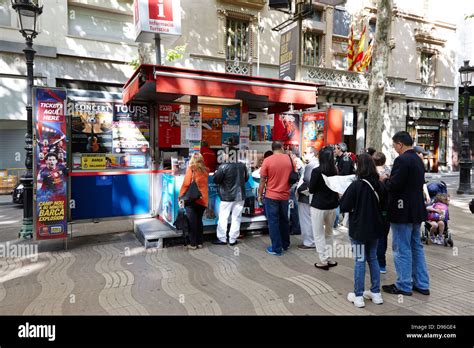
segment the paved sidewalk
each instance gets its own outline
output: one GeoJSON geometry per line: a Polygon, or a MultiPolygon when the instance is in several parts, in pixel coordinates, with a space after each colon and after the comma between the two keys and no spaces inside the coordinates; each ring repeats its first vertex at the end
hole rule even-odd
{"type": "MultiPolygon", "coordinates": [[[[62,243],[41,243],[38,259],[34,262],[28,259],[0,258],[0,314],[7,315],[13,314],[54,315],[66,314],[117,315],[145,315],[150,314],[173,315],[306,315],[472,315],[474,311],[474,237],[472,225],[473,219],[458,207],[453,207],[451,214],[455,248],[433,245],[425,247],[431,279],[431,296],[424,296],[416,293],[411,297],[401,297],[384,294],[384,305],[375,305],[367,301],[365,309],[357,309],[345,299],[353,284],[353,259],[342,257],[336,259],[340,264],[329,271],[318,270],[313,265],[318,259],[313,251],[300,251],[295,247],[301,239],[292,235],[292,248],[282,257],[268,255],[263,251],[269,243],[268,236],[248,237],[234,248],[206,243],[204,249],[189,251],[180,246],[157,250],[145,250],[131,232],[78,238],[69,243],[69,251],[62,251],[62,243]]],[[[388,257],[388,273],[382,276],[382,284],[392,284],[395,275],[390,251],[388,257]]],[[[4,221],[4,210],[0,210],[0,234],[5,225],[16,229],[21,217],[4,221]]],[[[337,230],[337,243],[349,246],[347,234],[337,230]]]]}

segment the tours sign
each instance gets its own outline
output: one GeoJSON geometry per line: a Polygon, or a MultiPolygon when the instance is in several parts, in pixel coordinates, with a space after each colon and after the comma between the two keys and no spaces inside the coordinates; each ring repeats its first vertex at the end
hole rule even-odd
{"type": "Polygon", "coordinates": [[[34,228],[36,239],[44,239],[67,238],[67,148],[66,143],[67,127],[65,111],[66,90],[57,88],[38,88],[34,88],[34,179],[34,228]]]}
{"type": "Polygon", "coordinates": [[[177,36],[181,35],[181,13],[180,0],[134,0],[134,24],[135,28],[136,42],[147,42],[152,41],[156,34],[165,36],[169,35],[173,36],[177,36]]]}

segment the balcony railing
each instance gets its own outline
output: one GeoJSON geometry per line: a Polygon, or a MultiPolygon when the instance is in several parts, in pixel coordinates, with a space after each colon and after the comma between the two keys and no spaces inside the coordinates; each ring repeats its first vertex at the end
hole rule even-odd
{"type": "MultiPolygon", "coordinates": [[[[306,72],[307,80],[318,83],[322,83],[329,87],[343,88],[348,89],[354,89],[368,91],[369,85],[370,74],[368,73],[351,72],[351,71],[324,68],[310,67],[303,67],[306,72]]],[[[405,88],[403,79],[388,77],[387,80],[387,92],[394,93],[404,93],[405,88]]],[[[303,75],[304,77],[304,70],[303,75]]]]}
{"type": "Polygon", "coordinates": [[[249,63],[240,61],[236,61],[226,60],[225,66],[226,72],[226,73],[230,73],[250,76],[252,73],[252,65],[249,63]]]}

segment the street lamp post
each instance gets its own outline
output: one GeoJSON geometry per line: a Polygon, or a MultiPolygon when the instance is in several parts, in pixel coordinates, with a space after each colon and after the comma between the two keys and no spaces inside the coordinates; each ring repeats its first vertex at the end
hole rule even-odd
{"type": "Polygon", "coordinates": [[[33,170],[33,150],[32,127],[32,91],[34,83],[33,71],[34,57],[36,52],[33,48],[33,40],[38,34],[36,29],[38,16],[41,15],[43,7],[38,6],[37,3],[30,0],[12,0],[12,7],[18,14],[20,26],[20,31],[26,41],[26,47],[23,51],[25,54],[27,70],[27,103],[26,107],[27,115],[27,132],[25,136],[25,146],[26,154],[25,163],[26,171],[20,180],[24,187],[23,200],[24,207],[22,227],[20,233],[20,239],[32,238],[33,234],[33,170]]]}
{"type": "Polygon", "coordinates": [[[470,153],[469,134],[469,105],[470,100],[469,85],[471,84],[474,67],[469,66],[469,60],[465,60],[463,66],[459,69],[460,77],[464,90],[463,94],[464,104],[463,134],[461,158],[460,163],[460,178],[459,187],[457,191],[458,194],[472,194],[471,183],[471,174],[472,162],[470,153]]]}

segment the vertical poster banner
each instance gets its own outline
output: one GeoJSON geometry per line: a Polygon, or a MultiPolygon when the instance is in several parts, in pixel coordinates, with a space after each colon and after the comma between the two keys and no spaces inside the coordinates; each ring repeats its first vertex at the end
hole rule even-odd
{"type": "Polygon", "coordinates": [[[202,139],[207,142],[209,146],[220,146],[222,143],[222,108],[218,106],[202,106],[202,139]]]}
{"type": "Polygon", "coordinates": [[[231,145],[235,146],[239,145],[240,130],[240,108],[222,108],[222,144],[231,145]]]}
{"type": "Polygon", "coordinates": [[[325,133],[326,121],[325,123],[326,116],[326,112],[313,112],[311,113],[303,113],[303,131],[302,152],[304,152],[306,148],[310,146],[314,147],[318,152],[325,144],[325,133]]]}
{"type": "Polygon", "coordinates": [[[35,236],[37,240],[63,238],[67,238],[67,127],[65,111],[66,90],[57,88],[42,88],[36,87],[34,91],[34,137],[35,141],[34,148],[34,198],[33,207],[35,236]]]}
{"type": "Polygon", "coordinates": [[[180,104],[160,104],[158,111],[159,126],[158,134],[159,132],[158,140],[160,148],[170,148],[174,145],[181,145],[181,119],[180,104]]]}
{"type": "Polygon", "coordinates": [[[299,27],[297,22],[296,22],[289,26],[288,26],[286,30],[282,32],[280,40],[280,60],[279,75],[280,79],[287,80],[296,80],[297,59],[298,55],[299,31],[300,33],[299,27]]]}

